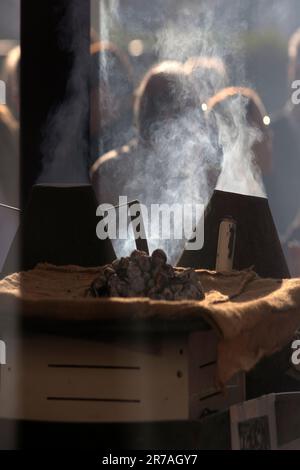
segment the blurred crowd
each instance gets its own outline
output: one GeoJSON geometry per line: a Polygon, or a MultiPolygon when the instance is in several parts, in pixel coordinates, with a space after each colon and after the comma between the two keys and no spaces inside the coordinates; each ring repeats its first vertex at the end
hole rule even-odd
{"type": "Polygon", "coordinates": [[[3,62],[0,75],[0,79],[5,83],[5,96],[3,97],[5,102],[0,104],[0,202],[9,205],[18,207],[19,203],[19,78],[20,56],[20,47],[16,46],[11,49],[3,62]]]}
{"type": "MultiPolygon", "coordinates": [[[[187,147],[194,159],[193,169],[201,166],[206,198],[210,197],[215,188],[238,191],[268,197],[271,212],[293,276],[300,276],[300,104],[294,104],[290,97],[284,108],[274,116],[270,116],[257,92],[238,83],[232,83],[226,62],[216,57],[191,57],[184,63],[172,60],[152,64],[142,78],[137,82],[134,68],[127,54],[112,43],[99,41],[93,32],[91,38],[90,111],[90,151],[88,164],[90,175],[99,203],[118,204],[119,194],[148,203],[155,194],[162,194],[162,190],[171,174],[176,186],[176,178],[184,179],[187,186],[191,185],[188,168],[192,162],[186,158],[187,147]],[[169,149],[175,150],[176,158],[172,160],[167,172],[161,154],[169,149]],[[250,186],[243,187],[242,180],[247,172],[251,173],[250,186]],[[234,161],[229,158],[234,150],[235,154],[234,161]],[[226,167],[226,187],[224,172],[226,167]]],[[[19,79],[20,47],[15,47],[8,54],[2,68],[1,78],[6,84],[6,105],[0,105],[0,202],[11,205],[18,205],[19,191],[19,152],[18,148],[19,116],[19,79]]],[[[287,75],[292,96],[292,84],[300,78],[300,29],[290,38],[288,51],[289,61],[287,75]]]]}

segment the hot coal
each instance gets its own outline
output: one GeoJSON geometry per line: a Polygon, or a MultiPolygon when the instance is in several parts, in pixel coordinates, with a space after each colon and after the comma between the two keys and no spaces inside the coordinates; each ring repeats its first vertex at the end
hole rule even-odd
{"type": "Polygon", "coordinates": [[[182,271],[177,270],[167,263],[167,256],[163,250],[157,248],[150,257],[144,252],[136,250],[131,253],[130,257],[117,259],[111,264],[103,267],[97,277],[93,282],[89,290],[89,295],[96,297],[148,297],[152,299],[173,301],[180,300],[201,300],[205,297],[201,283],[197,272],[192,269],[186,269],[182,271]]]}

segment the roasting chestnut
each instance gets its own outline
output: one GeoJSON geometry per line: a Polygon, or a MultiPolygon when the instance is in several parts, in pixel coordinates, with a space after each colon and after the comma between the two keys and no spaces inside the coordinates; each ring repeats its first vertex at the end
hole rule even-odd
{"type": "Polygon", "coordinates": [[[177,272],[171,265],[167,264],[167,257],[164,251],[160,249],[156,249],[151,256],[142,251],[134,250],[129,257],[123,258],[116,260],[111,264],[100,269],[98,276],[93,282],[89,290],[89,295],[96,297],[148,297],[154,300],[164,300],[168,301],[181,300],[202,300],[205,296],[197,273],[192,269],[187,269],[183,271],[177,272]]]}

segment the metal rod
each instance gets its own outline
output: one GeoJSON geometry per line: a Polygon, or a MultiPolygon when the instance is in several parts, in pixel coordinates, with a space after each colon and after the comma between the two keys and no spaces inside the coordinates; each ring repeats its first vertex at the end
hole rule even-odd
{"type": "Polygon", "coordinates": [[[19,212],[21,212],[21,209],[11,206],[1,203],[0,202],[0,206],[5,208],[13,210],[19,212]]]}

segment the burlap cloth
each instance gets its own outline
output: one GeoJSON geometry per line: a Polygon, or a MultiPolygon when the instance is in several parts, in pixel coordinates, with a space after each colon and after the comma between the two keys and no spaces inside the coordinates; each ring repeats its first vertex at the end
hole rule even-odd
{"type": "Polygon", "coordinates": [[[67,321],[98,322],[104,324],[107,320],[150,321],[154,320],[192,322],[199,317],[203,318],[215,328],[220,336],[218,355],[218,379],[222,385],[237,372],[250,370],[263,356],[269,355],[278,350],[289,342],[300,325],[300,279],[277,280],[260,278],[251,270],[229,273],[218,273],[211,271],[199,270],[206,296],[204,301],[183,301],[179,302],[151,301],[147,298],[129,299],[97,299],[85,297],[86,291],[97,273],[97,268],[84,268],[73,266],[58,267],[41,263],[33,270],[11,275],[0,281],[0,313],[5,311],[18,299],[22,299],[22,314],[31,318],[51,318],[54,322],[67,321]]]}

